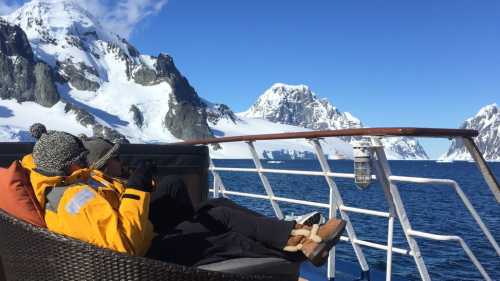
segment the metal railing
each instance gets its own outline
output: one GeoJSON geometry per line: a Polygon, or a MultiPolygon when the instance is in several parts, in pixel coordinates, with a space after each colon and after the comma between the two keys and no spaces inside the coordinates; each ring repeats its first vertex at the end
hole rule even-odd
{"type": "MultiPolygon", "coordinates": [[[[276,216],[282,220],[283,215],[278,202],[284,202],[328,209],[330,218],[334,218],[339,212],[342,219],[347,222],[346,229],[347,236],[342,236],[341,241],[349,242],[352,246],[358,262],[365,276],[369,274],[369,267],[361,246],[382,250],[386,251],[386,281],[391,280],[392,270],[392,253],[412,256],[422,280],[427,281],[431,279],[417,242],[416,237],[439,241],[457,241],[483,278],[488,281],[492,280],[486,271],[469,247],[461,237],[452,235],[440,235],[413,230],[396,183],[430,184],[440,186],[447,186],[453,188],[499,257],[500,247],[458,183],[452,180],[401,176],[392,175],[388,161],[380,139],[383,136],[411,136],[460,138],[466,145],[494,196],[500,203],[500,189],[496,180],[471,137],[477,136],[477,132],[472,130],[401,128],[375,128],[373,129],[354,129],[331,131],[322,131],[230,137],[187,142],[191,144],[205,144],[229,142],[246,142],[256,168],[238,168],[216,167],[212,160],[209,167],[214,179],[212,191],[215,197],[230,195],[269,200],[276,216]],[[354,174],[332,172],[319,140],[326,137],[338,137],[340,136],[369,136],[371,143],[371,162],[375,175],[371,176],[373,180],[377,180],[381,185],[389,208],[387,212],[347,206],[343,202],[341,194],[336,182],[335,178],[354,179],[354,174]],[[314,149],[316,157],[320,164],[322,171],[312,171],[273,169],[264,168],[261,163],[260,158],[253,143],[260,140],[297,139],[306,138],[314,149]],[[324,177],[329,189],[329,204],[276,196],[266,174],[280,174],[314,176],[324,177]],[[388,222],[387,233],[387,245],[358,239],[354,228],[349,217],[349,213],[357,213],[372,216],[387,218],[388,222]],[[230,172],[257,173],[265,189],[265,195],[227,190],[218,172],[230,172]],[[409,249],[404,249],[393,246],[394,219],[400,221],[409,249]]],[[[327,271],[328,278],[335,278],[335,246],[330,252],[327,271]]]]}

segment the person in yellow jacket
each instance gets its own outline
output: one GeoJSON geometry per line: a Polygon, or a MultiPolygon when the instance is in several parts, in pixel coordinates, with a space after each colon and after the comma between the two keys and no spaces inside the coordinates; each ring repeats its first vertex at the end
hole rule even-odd
{"type": "Polygon", "coordinates": [[[326,262],[328,252],[338,240],[345,227],[345,221],[333,219],[322,225],[306,226],[290,221],[283,221],[251,213],[238,206],[215,206],[207,205],[196,211],[193,217],[178,224],[174,231],[175,235],[167,234],[159,235],[153,240],[153,227],[149,217],[150,194],[152,182],[153,166],[147,163],[140,163],[129,177],[126,186],[119,180],[110,177],[91,167],[99,167],[105,170],[118,146],[114,146],[87,169],[88,151],[80,139],[68,133],[55,131],[49,131],[41,134],[34,146],[31,164],[29,157],[25,157],[25,164],[31,167],[30,179],[38,200],[45,211],[45,220],[49,230],[91,243],[97,246],[132,255],[148,257],[188,265],[199,265],[235,257],[282,257],[293,260],[302,260],[306,258],[318,266],[326,262]]]}
{"type": "Polygon", "coordinates": [[[42,134],[34,146],[31,165],[29,156],[23,159],[24,165],[31,166],[30,179],[40,205],[45,209],[45,219],[49,230],[91,243],[98,246],[133,255],[143,256],[149,249],[153,236],[153,228],[148,218],[150,195],[146,189],[150,187],[151,169],[144,164],[139,166],[132,174],[126,186],[118,180],[108,177],[99,171],[87,168],[85,158],[88,152],[83,145],[80,139],[68,133],[56,131],[50,131],[42,134]]]}

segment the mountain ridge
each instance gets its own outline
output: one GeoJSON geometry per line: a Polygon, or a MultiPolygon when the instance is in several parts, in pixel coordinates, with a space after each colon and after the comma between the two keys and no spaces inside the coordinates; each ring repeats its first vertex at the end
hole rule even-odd
{"type": "MultiPolygon", "coordinates": [[[[0,100],[0,128],[5,132],[0,138],[18,140],[27,140],[26,129],[34,122],[27,110],[37,113],[36,121],[47,123],[49,129],[61,129],[105,137],[117,141],[164,143],[182,140],[245,134],[273,133],[363,126],[361,121],[348,112],[342,112],[325,99],[320,99],[305,85],[297,86],[299,91],[308,92],[308,100],[315,105],[309,113],[297,110],[291,105],[288,110],[299,114],[291,117],[289,124],[262,120],[234,113],[229,106],[210,102],[202,99],[175,65],[172,57],[164,52],[155,56],[142,54],[126,40],[104,29],[99,21],[73,0],[33,0],[4,18],[12,25],[18,26],[29,42],[33,59],[28,62],[35,64],[39,63],[46,66],[46,75],[52,75],[52,83],[56,86],[53,102],[45,105],[33,98],[22,100],[22,93],[0,100]],[[10,98],[22,103],[11,103],[10,98]]],[[[312,150],[305,141],[289,140],[284,148],[265,142],[258,149],[261,154],[270,157],[310,157],[312,150]]],[[[389,146],[403,148],[389,151],[388,156],[393,159],[422,159],[425,152],[418,152],[419,144],[410,142],[397,143],[400,139],[393,139],[389,146]]],[[[330,159],[353,157],[349,143],[350,138],[327,140],[329,147],[326,152],[330,159]]],[[[214,153],[222,157],[241,157],[242,147],[223,146],[214,153]]],[[[12,71],[8,73],[0,69],[0,77],[11,75],[12,71]]]]}
{"type": "MultiPolygon", "coordinates": [[[[315,130],[329,130],[353,128],[361,128],[365,127],[361,121],[348,112],[342,112],[336,107],[326,98],[320,98],[305,85],[290,85],[282,83],[275,83],[261,95],[253,105],[247,110],[237,114],[248,118],[262,118],[272,122],[298,126],[315,130]]],[[[393,158],[404,159],[414,159],[427,160],[429,158],[424,149],[416,139],[405,137],[393,137],[381,139],[386,149],[393,152],[393,158]]],[[[342,139],[350,143],[360,139],[357,137],[342,137],[342,139]]]]}
{"type": "MultiPolygon", "coordinates": [[[[90,97],[112,100],[117,105],[106,110],[119,119],[127,116],[120,124],[124,125],[133,124],[128,117],[130,110],[134,116],[143,115],[143,126],[138,129],[146,130],[152,122],[157,123],[154,129],[164,131],[167,137],[171,135],[178,139],[206,138],[212,135],[206,122],[206,115],[199,97],[187,80],[177,69],[171,56],[161,53],[157,56],[142,55],[137,49],[123,38],[104,29],[96,18],[79,5],[77,1],[69,0],[32,0],[4,18],[12,24],[18,25],[25,33],[30,42],[35,58],[48,64],[56,75],[57,89],[62,100],[71,103],[71,108],[79,108],[79,112],[88,111],[84,109],[93,106],[99,108],[102,104],[97,103],[90,97]],[[145,99],[134,98],[121,96],[115,89],[121,89],[125,93],[137,90],[150,98],[145,106],[145,99]],[[150,108],[153,101],[160,102],[165,110],[160,111],[161,116],[150,116],[143,111],[150,108]],[[160,97],[162,91],[164,96],[160,97]]],[[[104,124],[103,120],[96,120],[94,124],[82,123],[83,126],[102,126],[117,129],[113,124],[104,124]]],[[[125,138],[126,132],[119,133],[125,138]]]]}
{"type": "MultiPolygon", "coordinates": [[[[475,139],[476,144],[486,160],[491,161],[500,161],[500,109],[496,103],[488,105],[481,108],[476,115],[467,119],[461,124],[460,129],[471,129],[478,130],[479,134],[475,139]]],[[[444,161],[466,160],[470,160],[472,159],[463,142],[458,139],[453,139],[447,152],[440,157],[439,160],[444,161]]]]}

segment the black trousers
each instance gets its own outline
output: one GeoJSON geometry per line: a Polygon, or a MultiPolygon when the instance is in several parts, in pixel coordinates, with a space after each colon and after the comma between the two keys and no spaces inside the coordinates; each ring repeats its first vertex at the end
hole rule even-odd
{"type": "Polygon", "coordinates": [[[211,199],[203,203],[195,209],[191,205],[187,191],[181,180],[177,178],[169,178],[161,181],[157,190],[158,194],[153,194],[150,212],[151,220],[158,235],[154,240],[147,256],[153,258],[169,262],[191,266],[205,264],[233,258],[248,257],[280,257],[295,261],[302,260],[301,255],[282,251],[296,222],[284,221],[267,217],[239,205],[226,198],[211,199]]]}

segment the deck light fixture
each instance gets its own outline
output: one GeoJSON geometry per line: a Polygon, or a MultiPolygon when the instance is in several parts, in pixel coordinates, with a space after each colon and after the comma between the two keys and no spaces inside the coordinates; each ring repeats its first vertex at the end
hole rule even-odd
{"type": "Polygon", "coordinates": [[[370,143],[365,141],[358,141],[353,143],[354,168],[354,174],[355,176],[354,181],[358,188],[362,189],[366,189],[371,183],[371,172],[370,149],[370,143]]]}

